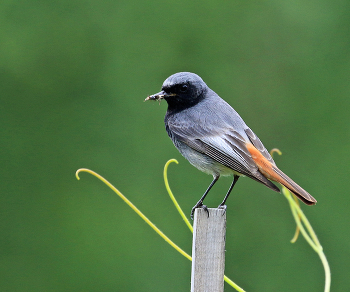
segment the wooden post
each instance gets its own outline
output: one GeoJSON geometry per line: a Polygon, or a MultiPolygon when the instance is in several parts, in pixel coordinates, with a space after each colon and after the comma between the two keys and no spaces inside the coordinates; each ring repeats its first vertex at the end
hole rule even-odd
{"type": "Polygon", "coordinates": [[[209,208],[209,218],[207,212],[200,208],[196,208],[194,215],[193,235],[192,258],[191,291],[192,292],[224,292],[224,278],[225,256],[225,245],[226,223],[226,212],[222,209],[209,208]]]}

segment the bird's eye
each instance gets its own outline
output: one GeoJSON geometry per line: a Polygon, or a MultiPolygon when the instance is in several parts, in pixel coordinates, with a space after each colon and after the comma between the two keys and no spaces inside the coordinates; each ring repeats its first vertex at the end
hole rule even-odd
{"type": "Polygon", "coordinates": [[[180,91],[182,92],[186,92],[188,88],[188,85],[186,84],[182,84],[180,87],[180,91]]]}

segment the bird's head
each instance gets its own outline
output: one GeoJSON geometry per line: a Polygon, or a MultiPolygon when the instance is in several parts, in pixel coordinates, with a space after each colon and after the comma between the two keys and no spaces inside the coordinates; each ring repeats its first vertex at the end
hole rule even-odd
{"type": "Polygon", "coordinates": [[[190,107],[196,104],[203,99],[208,88],[205,82],[197,75],[193,73],[187,72],[181,72],[172,75],[165,80],[162,86],[162,90],[158,93],[149,96],[144,100],[157,100],[159,101],[163,99],[167,101],[169,108],[176,109],[182,109],[190,107]]]}

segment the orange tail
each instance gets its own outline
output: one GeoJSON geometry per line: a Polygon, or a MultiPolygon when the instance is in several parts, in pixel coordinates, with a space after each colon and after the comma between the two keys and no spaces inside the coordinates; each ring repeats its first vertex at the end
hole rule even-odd
{"type": "Polygon", "coordinates": [[[279,169],[275,166],[272,166],[273,171],[277,174],[277,178],[276,176],[272,179],[282,184],[302,201],[306,204],[309,205],[313,205],[317,203],[316,199],[312,197],[309,193],[302,188],[291,179],[279,169]]]}
{"type": "Polygon", "coordinates": [[[290,178],[285,174],[274,164],[273,164],[264,157],[259,150],[249,143],[250,144],[246,144],[247,148],[258,167],[260,172],[267,178],[271,180],[279,183],[283,185],[288,189],[302,201],[308,205],[314,205],[318,201],[314,198],[306,191],[297,184],[290,178]]]}

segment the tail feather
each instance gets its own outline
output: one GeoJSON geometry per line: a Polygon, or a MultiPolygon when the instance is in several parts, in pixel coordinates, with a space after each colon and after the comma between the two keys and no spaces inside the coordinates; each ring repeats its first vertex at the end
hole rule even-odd
{"type": "Polygon", "coordinates": [[[315,205],[317,202],[315,198],[314,198],[306,191],[297,184],[290,178],[279,169],[275,166],[271,167],[277,175],[272,178],[277,182],[281,183],[283,185],[295,195],[302,201],[306,204],[309,205],[315,205]]]}
{"type": "MultiPolygon", "coordinates": [[[[314,205],[317,201],[306,191],[297,184],[290,178],[279,169],[277,167],[274,162],[269,160],[251,143],[246,144],[247,149],[251,155],[252,158],[258,167],[259,170],[262,175],[263,176],[268,179],[279,183],[283,185],[288,189],[302,201],[308,205],[314,205]]],[[[263,180],[255,178],[257,180],[263,183],[269,187],[273,189],[274,188],[269,185],[263,180]]]]}

